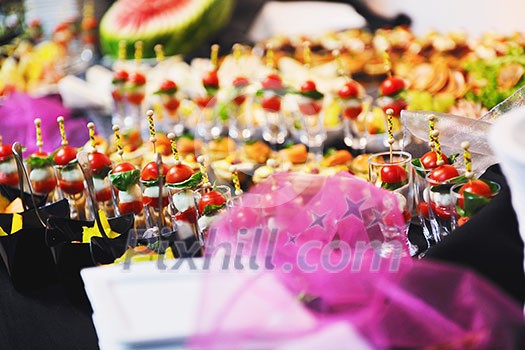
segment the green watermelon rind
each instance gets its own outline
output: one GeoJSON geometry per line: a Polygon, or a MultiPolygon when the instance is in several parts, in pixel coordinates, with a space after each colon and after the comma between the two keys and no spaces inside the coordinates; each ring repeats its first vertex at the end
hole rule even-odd
{"type": "Polygon", "coordinates": [[[108,11],[100,23],[100,42],[102,52],[106,55],[116,58],[118,54],[119,41],[126,40],[126,58],[131,60],[134,56],[134,43],[139,40],[143,41],[143,58],[155,58],[154,46],[162,43],[165,55],[169,56],[189,53],[218,31],[229,21],[234,5],[234,0],[209,0],[208,4],[201,7],[194,12],[191,17],[189,15],[185,22],[174,23],[172,26],[164,28],[155,33],[148,34],[141,33],[140,35],[122,33],[118,28],[114,28],[114,23],[112,23],[112,18],[116,3],[108,11]]]}

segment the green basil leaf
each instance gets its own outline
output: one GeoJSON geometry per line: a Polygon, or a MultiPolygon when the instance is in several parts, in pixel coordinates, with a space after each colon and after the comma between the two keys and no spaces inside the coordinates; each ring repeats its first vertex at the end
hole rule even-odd
{"type": "Polygon", "coordinates": [[[258,97],[260,97],[264,95],[264,92],[269,91],[279,96],[283,96],[287,94],[288,93],[292,93],[294,92],[285,88],[283,89],[263,89],[265,88],[257,90],[257,91],[255,95],[258,97]]]}
{"type": "Polygon", "coordinates": [[[495,182],[483,179],[479,179],[481,180],[487,184],[490,188],[492,193],[494,194],[498,192],[499,192],[500,188],[501,187],[497,184],[495,182]]]}
{"type": "Polygon", "coordinates": [[[467,216],[463,208],[462,208],[458,205],[456,205],[456,212],[457,212],[459,216],[463,217],[467,216]]]}
{"type": "Polygon", "coordinates": [[[294,146],[294,142],[292,141],[287,141],[283,144],[282,148],[285,149],[292,148],[290,147],[294,146]]]}
{"type": "Polygon", "coordinates": [[[446,181],[446,183],[451,184],[456,184],[465,183],[469,180],[468,179],[465,175],[461,175],[450,179],[446,181]]]}
{"type": "Polygon", "coordinates": [[[426,177],[426,174],[424,170],[421,170],[425,168],[424,167],[420,159],[419,158],[415,158],[411,162],[415,170],[418,175],[424,178],[426,177]]]}
{"type": "Polygon", "coordinates": [[[449,163],[449,164],[453,165],[457,158],[460,154],[461,153],[455,153],[453,154],[448,157],[449,163]]]}
{"type": "Polygon", "coordinates": [[[463,208],[465,212],[466,216],[471,216],[481,209],[483,207],[489,203],[491,199],[466,191],[462,193],[464,198],[463,203],[463,208]]]}
{"type": "Polygon", "coordinates": [[[326,157],[328,157],[335,153],[337,150],[337,149],[332,147],[327,149],[324,155],[326,157]]]}
{"type": "Polygon", "coordinates": [[[140,178],[140,170],[136,169],[124,172],[115,174],[109,174],[109,178],[112,184],[120,191],[126,191],[132,184],[137,184],[140,178]]]}
{"type": "Polygon", "coordinates": [[[188,132],[184,133],[176,139],[186,138],[192,140],[194,140],[194,135],[192,133],[188,132]]]}
{"type": "Polygon", "coordinates": [[[140,180],[140,183],[146,187],[149,187],[158,186],[159,183],[158,179],[157,180],[153,180],[147,181],[140,180]]]}
{"type": "Polygon", "coordinates": [[[445,183],[433,186],[430,187],[430,191],[436,193],[445,194],[449,194],[450,192],[451,187],[452,189],[453,184],[446,182],[448,183],[445,183]]]}
{"type": "Polygon", "coordinates": [[[217,115],[221,121],[228,121],[229,119],[228,106],[229,105],[225,103],[221,103],[218,107],[217,115]]]}
{"type": "Polygon", "coordinates": [[[199,171],[191,176],[190,178],[182,182],[177,183],[173,184],[166,184],[167,187],[170,187],[180,189],[194,189],[201,183],[202,179],[202,173],[199,171]]]}
{"type": "Polygon", "coordinates": [[[53,166],[54,164],[53,158],[51,156],[43,157],[34,156],[30,156],[27,160],[28,165],[31,169],[48,167],[49,166],[53,166]]]}
{"type": "Polygon", "coordinates": [[[78,162],[79,161],[75,158],[61,168],[62,171],[68,171],[72,170],[77,166],[78,162]]]}
{"type": "Polygon", "coordinates": [[[97,173],[93,173],[92,177],[99,179],[104,179],[112,169],[110,166],[105,166],[101,171],[97,173]]]}
{"type": "Polygon", "coordinates": [[[162,90],[158,90],[153,93],[156,95],[171,95],[175,94],[178,90],[177,88],[170,88],[172,89],[162,90]]]}
{"type": "Polygon", "coordinates": [[[407,181],[401,181],[403,182],[387,183],[385,182],[381,183],[381,188],[391,191],[393,191],[402,187],[407,184],[407,181]]]}
{"type": "Polygon", "coordinates": [[[204,86],[208,96],[215,96],[218,90],[218,88],[213,86],[204,86]]]}
{"type": "Polygon", "coordinates": [[[307,92],[299,91],[293,91],[290,93],[298,94],[305,97],[310,98],[314,100],[318,100],[323,98],[324,96],[325,95],[316,90],[312,90],[314,91],[305,91],[307,92]]]}
{"type": "Polygon", "coordinates": [[[203,212],[204,217],[205,216],[211,216],[215,214],[220,210],[224,208],[227,205],[224,203],[220,205],[212,205],[214,204],[206,205],[203,212]]]}

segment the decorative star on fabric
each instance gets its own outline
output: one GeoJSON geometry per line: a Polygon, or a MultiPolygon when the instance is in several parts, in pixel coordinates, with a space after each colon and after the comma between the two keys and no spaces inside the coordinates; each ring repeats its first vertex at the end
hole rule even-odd
{"type": "Polygon", "coordinates": [[[329,213],[330,212],[327,212],[321,215],[313,211],[310,211],[311,216],[312,214],[313,220],[308,229],[318,226],[324,229],[326,228],[325,225],[325,220],[329,213]]]}
{"type": "Polygon", "coordinates": [[[341,216],[340,220],[346,219],[347,218],[351,216],[355,217],[361,221],[363,220],[363,217],[360,209],[365,200],[360,200],[362,201],[355,202],[351,199],[345,195],[345,199],[347,207],[345,213],[341,216]]]}

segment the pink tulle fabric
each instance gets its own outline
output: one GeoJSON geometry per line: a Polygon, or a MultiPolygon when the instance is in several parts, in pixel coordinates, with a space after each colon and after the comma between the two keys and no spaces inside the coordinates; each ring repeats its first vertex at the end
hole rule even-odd
{"type": "Polygon", "coordinates": [[[322,349],[516,349],[523,345],[523,316],[521,308],[487,282],[470,271],[455,266],[412,260],[407,251],[403,217],[392,194],[345,173],[326,178],[292,173],[280,173],[252,190],[234,203],[234,208],[211,229],[205,260],[212,256],[210,272],[205,275],[196,334],[185,344],[190,348],[223,349],[322,349]]]}
{"type": "Polygon", "coordinates": [[[70,145],[74,147],[79,147],[86,143],[89,138],[86,126],[87,121],[84,119],[72,119],[69,109],[63,107],[58,97],[49,97],[35,98],[23,93],[13,93],[8,96],[0,108],[1,122],[1,129],[0,133],[3,137],[3,142],[11,144],[16,141],[20,142],[26,149],[27,155],[37,151],[36,140],[36,133],[34,125],[34,119],[39,117],[42,121],[42,133],[44,144],[44,151],[51,153],[61,145],[61,140],[58,125],[55,118],[62,115],[65,119],[65,123],[68,140],[70,145]]]}

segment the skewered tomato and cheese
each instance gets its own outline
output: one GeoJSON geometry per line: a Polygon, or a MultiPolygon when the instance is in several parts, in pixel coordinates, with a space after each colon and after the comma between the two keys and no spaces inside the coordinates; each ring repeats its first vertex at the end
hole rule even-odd
{"type": "Polygon", "coordinates": [[[117,165],[109,174],[109,178],[112,184],[118,191],[117,195],[118,199],[118,204],[119,214],[121,215],[129,213],[140,214],[143,208],[142,193],[138,183],[140,175],[140,171],[135,166],[128,162],[124,162],[117,165]]]}
{"type": "Polygon", "coordinates": [[[307,80],[302,84],[298,93],[299,94],[298,105],[300,112],[304,115],[308,116],[317,115],[321,111],[322,107],[322,100],[324,96],[321,92],[318,91],[315,83],[311,80],[307,80]]]}
{"type": "Polygon", "coordinates": [[[364,89],[360,85],[360,84],[354,81],[348,81],[339,89],[338,93],[338,97],[340,98],[343,110],[342,112],[344,117],[350,119],[355,120],[362,113],[363,109],[363,104],[362,97],[363,99],[364,89]]]}
{"type": "Polygon", "coordinates": [[[168,170],[166,177],[166,185],[173,190],[171,197],[175,212],[173,219],[180,222],[185,222],[189,224],[195,224],[197,221],[197,214],[195,206],[193,191],[200,183],[203,175],[199,172],[195,173],[190,167],[185,164],[178,162],[168,170]]]}
{"type": "Polygon", "coordinates": [[[124,100],[125,96],[125,85],[128,79],[129,75],[127,71],[123,70],[119,70],[114,74],[112,82],[112,91],[111,93],[114,101],[117,102],[121,102],[124,100]]]}
{"type": "Polygon", "coordinates": [[[35,152],[26,160],[30,169],[30,173],[29,176],[32,187],[35,192],[42,194],[46,194],[50,193],[55,189],[57,184],[57,180],[53,168],[53,159],[45,152],[35,152]]]}
{"type": "Polygon", "coordinates": [[[145,75],[139,72],[134,72],[129,75],[126,84],[126,96],[129,103],[133,105],[140,105],[145,97],[145,91],[146,79],[145,75]]]}
{"type": "Polygon", "coordinates": [[[0,144],[0,184],[11,186],[17,186],[19,181],[16,163],[12,152],[11,145],[5,144],[0,144]]]}
{"type": "Polygon", "coordinates": [[[111,199],[112,194],[111,190],[111,186],[109,180],[107,176],[112,167],[112,163],[108,157],[103,153],[96,151],[92,151],[88,156],[90,167],[92,172],[93,182],[95,192],[96,200],[100,202],[105,202],[111,199]]]}
{"type": "Polygon", "coordinates": [[[261,105],[264,110],[268,112],[279,112],[281,109],[281,96],[285,93],[285,88],[283,84],[280,76],[276,74],[269,74],[262,82],[262,98],[261,105]]]}
{"type": "Polygon", "coordinates": [[[175,114],[180,106],[180,102],[177,98],[176,95],[178,88],[175,82],[171,80],[167,79],[162,81],[159,90],[156,91],[155,94],[159,95],[163,106],[168,112],[170,114],[175,114]]]}
{"type": "Polygon", "coordinates": [[[77,150],[70,146],[64,145],[55,153],[54,160],[55,164],[60,167],[58,183],[58,187],[65,193],[71,195],[75,195],[81,193],[84,189],[84,178],[81,170],[76,160],[77,150]]]}
{"type": "MultiPolygon", "coordinates": [[[[165,163],[161,163],[161,168],[157,170],[157,164],[153,161],[146,164],[142,170],[140,176],[140,180],[144,188],[143,197],[143,204],[151,206],[155,208],[159,208],[159,198],[160,194],[159,181],[160,177],[165,176],[168,172],[168,167],[165,163]]],[[[162,207],[166,207],[168,205],[169,199],[167,191],[163,191],[162,202],[162,207]]]]}
{"type": "Polygon", "coordinates": [[[219,88],[219,81],[216,69],[209,71],[202,79],[202,83],[206,91],[206,95],[196,98],[195,101],[201,108],[210,108],[214,106],[216,102],[216,94],[219,88]]]}
{"type": "Polygon", "coordinates": [[[247,86],[249,85],[249,80],[245,77],[241,76],[236,78],[235,78],[232,83],[234,90],[234,96],[232,100],[233,103],[238,106],[242,105],[245,101],[246,100],[246,96],[244,91],[247,86]]]}
{"type": "Polygon", "coordinates": [[[387,109],[393,109],[393,117],[399,117],[402,110],[407,109],[407,103],[403,95],[406,90],[406,85],[403,79],[395,76],[392,76],[385,79],[381,84],[379,90],[380,96],[377,102],[386,114],[387,109]]]}

